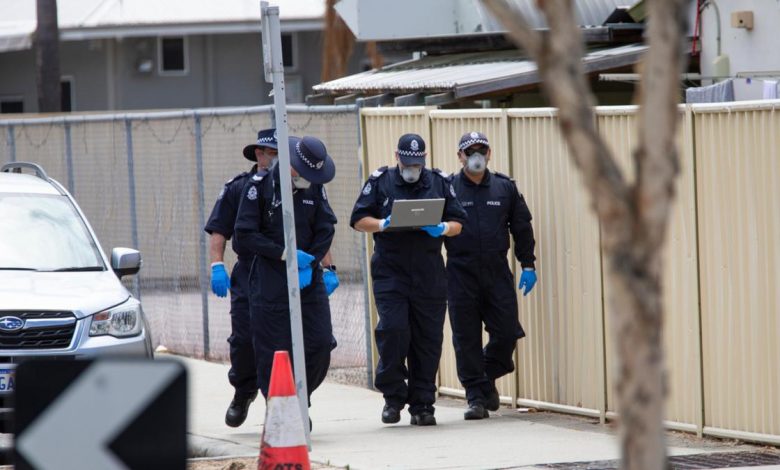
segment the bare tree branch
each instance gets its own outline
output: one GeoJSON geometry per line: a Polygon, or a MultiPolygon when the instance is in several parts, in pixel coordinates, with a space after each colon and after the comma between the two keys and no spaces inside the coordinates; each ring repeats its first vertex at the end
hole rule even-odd
{"type": "Polygon", "coordinates": [[[679,113],[678,106],[680,91],[680,75],[683,71],[684,59],[682,47],[686,32],[686,19],[688,0],[655,0],[649,3],[649,21],[647,37],[650,46],[646,55],[642,77],[639,146],[634,156],[637,170],[637,208],[642,230],[653,251],[663,243],[674,193],[674,179],[680,171],[675,140],[679,113]]]}
{"type": "Polygon", "coordinates": [[[679,77],[683,65],[682,44],[686,31],[685,16],[688,0],[649,0],[649,46],[642,84],[639,147],[634,151],[636,183],[629,187],[598,131],[591,104],[593,100],[582,64],[583,48],[580,27],[576,24],[572,0],[537,0],[537,5],[543,12],[549,26],[549,37],[541,38],[538,32],[533,31],[511,0],[481,0],[506,27],[510,36],[536,60],[544,87],[552,104],[558,108],[560,126],[574,162],[581,172],[602,227],[602,242],[608,260],[607,269],[612,310],[612,331],[617,353],[618,373],[616,377],[617,400],[621,423],[622,469],[662,470],[666,465],[665,438],[663,420],[666,389],[662,337],[663,303],[661,280],[663,262],[661,254],[674,198],[674,180],[680,170],[674,145],[678,119],[679,77]]]}

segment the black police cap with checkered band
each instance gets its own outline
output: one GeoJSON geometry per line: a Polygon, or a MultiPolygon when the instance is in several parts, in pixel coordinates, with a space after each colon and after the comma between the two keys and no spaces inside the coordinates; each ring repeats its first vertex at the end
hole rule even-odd
{"type": "Polygon", "coordinates": [[[266,147],[274,149],[278,149],[277,136],[276,129],[272,128],[258,131],[256,144],[247,145],[243,150],[243,154],[245,158],[256,163],[256,159],[254,151],[255,148],[266,147]]]}
{"type": "Polygon", "coordinates": [[[461,138],[458,146],[458,150],[462,151],[473,145],[478,144],[484,145],[489,147],[489,143],[487,137],[483,133],[477,132],[470,132],[464,134],[461,138]]]}
{"type": "Polygon", "coordinates": [[[426,154],[425,149],[426,147],[425,142],[422,137],[417,134],[410,133],[400,136],[397,147],[397,151],[402,164],[407,166],[412,165],[424,165],[426,154]]]}

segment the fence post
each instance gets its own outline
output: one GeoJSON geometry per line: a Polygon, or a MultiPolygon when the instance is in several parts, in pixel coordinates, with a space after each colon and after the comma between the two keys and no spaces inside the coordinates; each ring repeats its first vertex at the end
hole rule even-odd
{"type": "MultiPolygon", "coordinates": [[[[367,268],[367,252],[366,235],[361,234],[361,260],[360,264],[364,287],[364,315],[366,342],[366,379],[367,388],[373,389],[373,358],[371,318],[370,294],[369,275],[367,268]]],[[[362,98],[357,98],[355,107],[357,127],[357,148],[361,149],[363,144],[362,139],[361,118],[360,111],[364,103],[362,98]]],[[[363,158],[358,154],[358,172],[359,180],[362,184],[364,176],[363,158]]]]}
{"type": "MultiPolygon", "coordinates": [[[[128,181],[131,225],[132,241],[135,249],[140,249],[137,221],[136,196],[134,165],[133,143],[132,134],[132,122],[130,118],[125,117],[126,147],[128,171],[128,181]]],[[[140,273],[133,277],[133,293],[137,299],[141,300],[140,277],[140,273]]]]}
{"type": "MultiPolygon", "coordinates": [[[[206,268],[208,260],[207,250],[206,235],[205,231],[201,229],[199,232],[200,256],[200,285],[202,308],[203,344],[204,358],[208,359],[210,352],[209,318],[208,299],[208,283],[209,275],[206,268]]],[[[198,188],[198,208],[199,224],[205,224],[205,200],[203,158],[202,143],[202,133],[201,118],[200,114],[195,113],[194,117],[196,160],[198,188]]]]}
{"type": "Polygon", "coordinates": [[[10,124],[7,129],[8,135],[8,142],[10,157],[10,162],[16,162],[16,150],[15,139],[14,126],[10,124]]]}
{"type": "Polygon", "coordinates": [[[75,196],[75,181],[73,163],[72,145],[71,126],[70,122],[65,121],[64,125],[65,143],[65,153],[67,173],[68,183],[68,191],[75,196]]]}

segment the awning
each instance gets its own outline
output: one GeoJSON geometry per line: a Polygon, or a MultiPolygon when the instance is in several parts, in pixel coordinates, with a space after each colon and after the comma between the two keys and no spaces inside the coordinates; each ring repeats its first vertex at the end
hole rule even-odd
{"type": "MultiPolygon", "coordinates": [[[[428,56],[421,59],[408,61],[322,83],[313,87],[316,93],[330,95],[365,94],[371,95],[380,94],[402,95],[416,93],[434,94],[449,93],[456,99],[488,94],[535,84],[540,80],[535,62],[521,56],[518,51],[498,51],[440,56],[428,56]]],[[[582,59],[587,73],[616,69],[637,63],[647,48],[643,43],[591,51],[582,59]]]]}
{"type": "MultiPolygon", "coordinates": [[[[254,0],[67,0],[58,2],[58,24],[61,41],[148,36],[217,34],[260,32],[260,3],[254,0]]],[[[3,3],[0,19],[0,52],[28,49],[32,47],[32,37],[37,25],[35,0],[8,0],[3,3]]],[[[284,2],[272,1],[280,5],[281,31],[321,30],[326,4],[321,0],[284,0],[284,2]]]]}

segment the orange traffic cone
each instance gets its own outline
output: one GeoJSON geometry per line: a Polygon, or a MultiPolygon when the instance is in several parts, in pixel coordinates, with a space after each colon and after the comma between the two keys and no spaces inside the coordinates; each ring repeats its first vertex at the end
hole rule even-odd
{"type": "Polygon", "coordinates": [[[293,379],[289,355],[287,351],[275,351],[268,396],[265,421],[261,444],[258,466],[258,470],[310,470],[310,464],[300,408],[293,379]]]}

